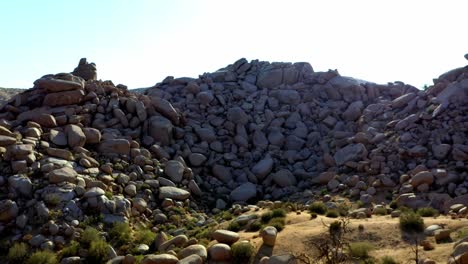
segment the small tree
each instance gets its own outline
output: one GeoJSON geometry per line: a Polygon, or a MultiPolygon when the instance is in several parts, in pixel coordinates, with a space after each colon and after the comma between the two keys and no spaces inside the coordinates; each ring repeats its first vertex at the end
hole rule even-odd
{"type": "Polygon", "coordinates": [[[344,262],[346,260],[346,256],[343,254],[344,250],[348,245],[347,238],[346,240],[345,235],[349,230],[349,218],[342,218],[342,219],[335,221],[328,225],[322,222],[322,223],[328,230],[328,232],[325,232],[315,239],[311,240],[310,242],[317,252],[317,259],[331,264],[340,263],[344,262]]]}
{"type": "Polygon", "coordinates": [[[400,215],[399,222],[399,226],[403,236],[407,238],[414,247],[413,250],[415,254],[415,263],[418,264],[419,262],[419,256],[418,247],[419,243],[424,237],[424,221],[422,217],[412,211],[408,211],[400,215]]]}

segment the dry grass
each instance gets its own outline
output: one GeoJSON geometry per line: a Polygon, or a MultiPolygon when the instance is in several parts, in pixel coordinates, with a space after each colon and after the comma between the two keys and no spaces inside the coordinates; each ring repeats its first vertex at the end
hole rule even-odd
{"type": "MultiPolygon", "coordinates": [[[[368,242],[375,246],[374,250],[370,252],[370,256],[379,260],[384,256],[390,256],[400,263],[404,263],[414,255],[409,245],[402,240],[399,225],[399,218],[390,218],[392,217],[388,216],[376,216],[366,219],[351,219],[350,227],[351,231],[348,235],[350,242],[368,242]],[[358,229],[359,224],[364,226],[364,231],[360,232],[358,229]]],[[[286,218],[286,228],[279,234],[276,241],[276,245],[270,253],[276,255],[290,253],[297,255],[305,254],[309,256],[313,255],[309,241],[326,230],[323,223],[329,224],[333,219],[320,216],[316,219],[310,219],[309,215],[305,213],[298,215],[294,213],[289,213],[286,218]]],[[[438,263],[445,263],[453,249],[453,243],[435,244],[433,236],[428,239],[435,245],[435,249],[430,251],[423,251],[421,246],[421,257],[430,258],[434,260],[438,263]]],[[[468,226],[468,219],[459,219],[453,220],[445,216],[440,216],[436,218],[425,218],[425,225],[442,224],[454,231],[452,236],[456,238],[456,231],[468,226]]],[[[241,238],[249,240],[259,249],[263,242],[256,232],[252,233],[240,232],[241,238]]]]}

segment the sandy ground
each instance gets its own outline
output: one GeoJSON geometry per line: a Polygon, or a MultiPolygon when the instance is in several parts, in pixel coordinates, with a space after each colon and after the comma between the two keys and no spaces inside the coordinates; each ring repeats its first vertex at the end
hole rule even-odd
{"type": "MultiPolygon", "coordinates": [[[[398,225],[398,218],[392,218],[389,216],[373,216],[372,218],[364,219],[350,219],[350,231],[347,236],[351,242],[364,241],[372,243],[376,249],[369,254],[379,260],[383,256],[387,255],[392,257],[400,263],[406,263],[415,256],[410,246],[402,240],[400,231],[398,225]],[[361,224],[365,227],[363,232],[358,232],[358,226],[361,224]]],[[[242,239],[250,240],[253,243],[260,249],[257,259],[264,255],[279,255],[287,253],[300,254],[304,254],[313,258],[313,251],[309,241],[320,234],[328,230],[323,224],[327,224],[335,220],[321,216],[315,219],[310,219],[310,215],[306,212],[302,212],[299,216],[294,213],[287,214],[287,224],[284,230],[280,232],[277,238],[275,248],[262,247],[262,241],[257,232],[240,232],[242,239]]],[[[454,242],[439,244],[435,243],[434,237],[426,238],[433,243],[436,249],[429,251],[424,251],[420,246],[420,257],[433,259],[438,263],[446,263],[449,256],[453,249],[454,242]]],[[[445,216],[440,216],[436,218],[430,217],[424,218],[425,225],[441,224],[453,231],[452,237],[455,241],[457,237],[456,232],[463,228],[468,228],[468,219],[457,219],[453,220],[445,216]]]]}

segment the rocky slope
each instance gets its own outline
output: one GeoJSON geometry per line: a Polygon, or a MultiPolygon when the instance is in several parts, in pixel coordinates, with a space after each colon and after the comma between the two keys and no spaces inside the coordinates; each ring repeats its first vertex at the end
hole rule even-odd
{"type": "Polygon", "coordinates": [[[113,225],[122,222],[155,227],[154,231],[162,230],[164,222],[178,223],[176,227],[187,225],[189,220],[203,227],[211,223],[210,215],[228,208],[231,203],[245,204],[262,200],[293,200],[307,202],[326,192],[360,200],[364,205],[385,201],[416,208],[429,205],[446,212],[452,204],[468,204],[468,132],[468,67],[455,69],[440,76],[428,90],[422,91],[403,83],[377,84],[342,76],[337,71],[315,72],[308,63],[274,63],[240,60],[214,73],[206,73],[196,78],[168,78],[141,94],[132,93],[123,85],[97,80],[96,66],[82,59],[74,72],[45,75],[34,82],[34,87],[16,96],[0,109],[0,146],[2,174],[0,178],[0,230],[7,246],[16,241],[27,241],[32,248],[59,249],[83,234],[84,223],[113,225]],[[182,207],[190,217],[176,221],[182,207]]]}
{"type": "Polygon", "coordinates": [[[244,201],[254,198],[274,199],[305,197],[299,191],[308,190],[313,186],[324,185],[329,191],[344,193],[368,203],[373,201],[378,190],[388,190],[402,195],[398,202],[417,207],[430,192],[433,206],[441,209],[450,196],[461,196],[466,199],[468,183],[466,164],[468,157],[467,117],[468,67],[458,68],[442,75],[435,80],[435,85],[424,91],[400,82],[380,85],[342,76],[335,71],[315,72],[308,63],[269,63],[242,59],[214,73],[206,73],[197,79],[185,78],[174,79],[169,77],[145,93],[149,96],[170,102],[184,116],[183,137],[169,137],[161,144],[170,152],[178,152],[187,160],[200,154],[207,158],[203,165],[190,163],[203,188],[212,191],[224,201],[244,201]]]}

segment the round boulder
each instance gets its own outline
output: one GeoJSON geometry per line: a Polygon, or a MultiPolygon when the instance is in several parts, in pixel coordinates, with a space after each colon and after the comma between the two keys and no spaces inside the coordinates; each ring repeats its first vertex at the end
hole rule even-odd
{"type": "Polygon", "coordinates": [[[278,233],[276,228],[272,226],[267,226],[262,230],[261,235],[262,239],[264,244],[272,247],[275,245],[277,234],[278,233]]]}
{"type": "Polygon", "coordinates": [[[229,245],[221,243],[218,243],[211,246],[208,251],[211,260],[216,261],[226,261],[231,259],[231,249],[229,245]]]}

